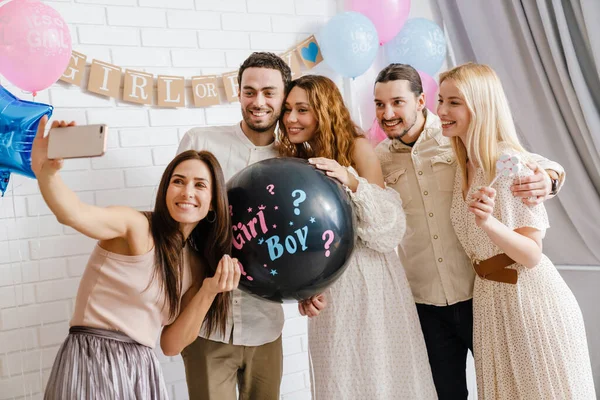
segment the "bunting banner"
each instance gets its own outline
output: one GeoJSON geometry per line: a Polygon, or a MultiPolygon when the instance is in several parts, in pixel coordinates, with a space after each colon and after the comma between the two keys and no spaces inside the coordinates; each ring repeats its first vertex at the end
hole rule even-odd
{"type": "MultiPolygon", "coordinates": [[[[89,67],[89,73],[87,85],[82,85],[85,70],[88,65],[86,55],[72,50],[69,64],[59,81],[86,88],[89,92],[108,97],[120,99],[125,102],[141,105],[146,105],[164,108],[193,107],[203,107],[239,101],[238,96],[238,70],[220,75],[195,76],[188,79],[182,76],[155,75],[146,72],[127,69],[98,60],[93,59],[89,67]],[[193,102],[186,104],[186,81],[190,81],[193,102]]],[[[323,61],[320,49],[315,37],[312,35],[294,48],[280,55],[290,68],[292,72],[292,80],[302,75],[302,65],[307,69],[311,69],[323,61]]]]}

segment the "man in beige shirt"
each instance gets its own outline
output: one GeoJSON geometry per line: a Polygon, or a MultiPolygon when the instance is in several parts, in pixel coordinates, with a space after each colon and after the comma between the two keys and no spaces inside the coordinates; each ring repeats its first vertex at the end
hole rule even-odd
{"type": "MultiPolygon", "coordinates": [[[[283,366],[282,345],[281,336],[284,323],[283,309],[280,304],[259,299],[239,290],[233,290],[225,334],[218,331],[209,336],[203,329],[197,340],[182,351],[190,400],[236,400],[236,385],[241,399],[278,400],[283,366]]],[[[266,159],[276,157],[278,153],[274,142],[276,125],[281,112],[287,86],[291,79],[291,71],[285,62],[275,54],[258,52],[251,55],[242,63],[238,72],[239,94],[243,120],[235,125],[212,127],[201,127],[192,129],[185,134],[179,146],[178,153],[191,149],[211,151],[221,164],[226,180],[253,163],[266,159]]]]}
{"type": "MultiPolygon", "coordinates": [[[[377,119],[388,138],[381,142],[376,149],[387,184],[399,192],[407,218],[407,230],[398,250],[415,299],[436,388],[440,400],[452,400],[467,399],[466,370],[467,349],[472,350],[472,337],[473,327],[472,302],[474,275],[472,264],[462,248],[451,224],[450,213],[454,180],[457,164],[449,139],[442,135],[440,119],[425,108],[425,97],[418,72],[408,65],[392,64],[380,72],[376,80],[374,92],[377,119]]],[[[548,171],[534,165],[535,174],[513,187],[514,196],[522,197],[527,204],[536,204],[555,194],[562,183],[564,174],[561,166],[540,157],[537,161],[548,171]]]]}

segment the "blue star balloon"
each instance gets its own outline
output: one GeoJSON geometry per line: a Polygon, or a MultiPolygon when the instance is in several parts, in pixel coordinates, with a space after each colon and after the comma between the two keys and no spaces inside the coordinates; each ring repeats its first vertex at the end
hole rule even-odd
{"type": "Polygon", "coordinates": [[[1,192],[3,196],[7,188],[9,181],[10,175],[10,171],[6,170],[0,170],[0,192],[1,192]]]}
{"type": "Polygon", "coordinates": [[[0,85],[0,190],[3,196],[8,184],[10,173],[18,173],[32,178],[36,177],[31,169],[31,150],[40,120],[46,114],[49,118],[53,111],[53,106],[45,104],[20,100],[0,85]]]}

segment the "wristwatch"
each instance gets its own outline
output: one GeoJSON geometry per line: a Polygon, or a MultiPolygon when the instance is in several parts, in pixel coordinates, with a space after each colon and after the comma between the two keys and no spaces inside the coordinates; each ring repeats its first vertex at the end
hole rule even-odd
{"type": "Polygon", "coordinates": [[[554,196],[558,193],[559,179],[558,175],[555,171],[551,170],[547,170],[546,172],[547,172],[550,178],[551,182],[551,190],[550,195],[554,196]]]}
{"type": "Polygon", "coordinates": [[[555,195],[558,193],[558,183],[559,181],[560,180],[551,178],[551,190],[550,195],[554,196],[555,195]]]}

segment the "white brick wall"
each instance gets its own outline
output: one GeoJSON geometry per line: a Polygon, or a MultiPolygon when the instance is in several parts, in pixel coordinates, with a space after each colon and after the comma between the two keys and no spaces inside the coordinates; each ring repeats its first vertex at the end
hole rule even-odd
{"type": "Polygon", "coordinates": [[[257,32],[255,31],[269,32],[271,29],[271,18],[266,15],[257,15],[239,14],[222,14],[222,30],[257,32]]]}
{"type": "Polygon", "coordinates": [[[218,2],[211,0],[195,0],[196,9],[206,11],[234,12],[243,13],[247,11],[246,4],[246,0],[222,0],[218,2]]]}
{"type": "MultiPolygon", "coordinates": [[[[343,0],[45,0],[61,13],[70,25],[75,50],[88,55],[88,63],[94,58],[126,68],[140,69],[155,74],[197,75],[234,71],[251,52],[261,50],[284,51],[317,30],[342,7],[343,0]]],[[[71,230],[61,227],[44,204],[35,181],[14,174],[9,190],[0,201],[0,400],[18,398],[39,399],[59,345],[65,337],[79,280],[94,242],[71,230]]],[[[65,164],[64,179],[83,201],[102,206],[119,204],[148,210],[153,204],[159,178],[165,166],[174,156],[180,136],[192,126],[236,123],[241,117],[238,103],[202,109],[187,108],[172,110],[126,104],[118,100],[104,98],[65,84],[60,83],[39,94],[37,101],[49,102],[55,106],[54,118],[74,120],[79,124],[107,123],[110,128],[109,150],[103,158],[87,160],[70,160],[65,164]]],[[[306,328],[306,321],[293,305],[285,305],[286,323],[283,334],[284,354],[284,373],[281,398],[285,400],[310,400],[306,328]]],[[[157,349],[172,399],[188,399],[181,357],[166,357],[157,349]]],[[[15,95],[27,100],[32,99],[15,88],[15,95]]]]}
{"type": "MultiPolygon", "coordinates": [[[[284,51],[319,29],[338,10],[336,0],[280,0],[46,0],[48,4],[56,8],[70,25],[75,50],[88,55],[88,63],[94,58],[128,68],[143,70],[155,74],[197,75],[233,71],[253,51],[284,51]]],[[[0,399],[25,398],[40,398],[58,347],[66,335],[78,284],[90,251],[94,243],[71,229],[62,227],[44,204],[35,181],[14,175],[9,190],[0,201],[0,399]]],[[[91,94],[79,88],[59,83],[38,95],[37,101],[52,103],[55,107],[54,118],[74,120],[79,124],[109,124],[109,149],[104,157],[95,159],[67,160],[63,174],[64,179],[83,201],[102,206],[121,204],[143,209],[152,208],[158,182],[165,166],[173,158],[181,135],[192,126],[235,123],[241,119],[239,104],[197,109],[190,107],[173,110],[133,105],[91,94]]],[[[305,318],[298,315],[295,305],[285,305],[286,325],[283,333],[284,353],[284,375],[282,383],[282,399],[310,400],[305,318]]],[[[182,357],[166,357],[157,349],[171,397],[176,400],[188,399],[182,357]]],[[[15,95],[27,100],[32,99],[15,88],[15,95]]],[[[191,105],[189,89],[186,98],[191,105]]]]}
{"type": "Polygon", "coordinates": [[[194,29],[217,30],[221,29],[220,13],[207,11],[168,11],[167,14],[168,27],[175,29],[194,29]]]}
{"type": "MultiPolygon", "coordinates": [[[[110,27],[100,26],[78,26],[78,33],[79,43],[83,44],[102,45],[121,45],[138,46],[140,45],[139,34],[137,30],[133,28],[110,27]]],[[[88,6],[83,6],[81,7],[85,8],[88,6]]]]}
{"type": "MultiPolygon", "coordinates": [[[[237,32],[214,30],[210,31],[204,30],[198,32],[199,45],[201,48],[212,49],[249,49],[249,35],[245,32],[237,32]]],[[[247,50],[244,52],[248,54],[247,50]]]]}
{"type": "Polygon", "coordinates": [[[146,29],[141,31],[142,39],[142,45],[152,47],[173,47],[196,48],[198,43],[196,31],[188,30],[189,31],[179,30],[155,29],[146,29]]]}
{"type": "Polygon", "coordinates": [[[171,3],[171,1],[164,1],[165,6],[161,9],[137,7],[106,7],[106,10],[108,18],[108,26],[114,26],[148,27],[166,27],[166,9],[166,5],[171,3]]]}

